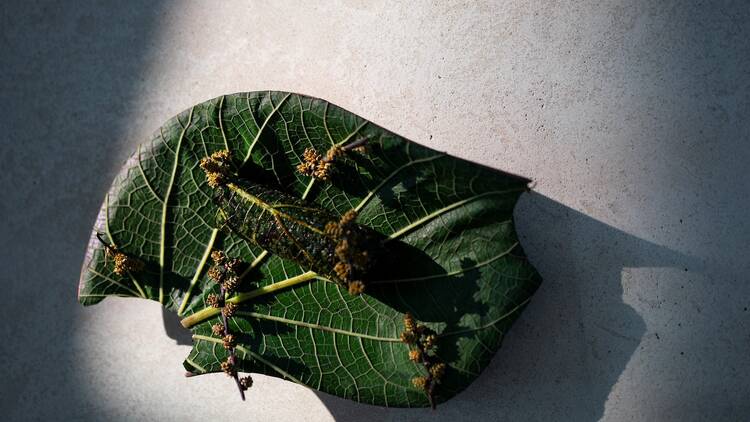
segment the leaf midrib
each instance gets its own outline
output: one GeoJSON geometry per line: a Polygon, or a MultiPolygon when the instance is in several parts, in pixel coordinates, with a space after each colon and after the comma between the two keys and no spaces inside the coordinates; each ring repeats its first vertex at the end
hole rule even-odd
{"type": "Polygon", "coordinates": [[[171,193],[175,180],[179,163],[179,155],[185,135],[192,122],[193,113],[195,106],[190,109],[187,124],[184,125],[177,142],[174,154],[174,159],[170,177],[165,194],[163,202],[161,220],[159,261],[160,265],[159,284],[159,303],[164,304],[164,286],[166,247],[166,237],[167,215],[171,193]]]}
{"type": "Polygon", "coordinates": [[[400,338],[382,337],[365,334],[347,330],[340,329],[319,324],[314,324],[296,320],[249,311],[238,311],[237,314],[259,319],[269,320],[277,322],[309,328],[356,337],[377,341],[399,343],[401,342],[400,338]]]}

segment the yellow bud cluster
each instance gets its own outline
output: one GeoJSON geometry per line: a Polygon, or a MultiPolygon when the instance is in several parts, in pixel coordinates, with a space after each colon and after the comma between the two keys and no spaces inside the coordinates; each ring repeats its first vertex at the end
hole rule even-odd
{"type": "Polygon", "coordinates": [[[120,252],[114,252],[114,266],[113,270],[116,274],[121,276],[125,275],[129,272],[134,273],[141,271],[145,265],[142,261],[136,258],[131,257],[120,252]]]}
{"type": "Polygon", "coordinates": [[[221,186],[226,183],[228,177],[231,173],[231,159],[229,151],[223,150],[214,153],[209,157],[204,157],[200,162],[200,167],[202,168],[206,175],[209,186],[216,188],[221,186]]]}

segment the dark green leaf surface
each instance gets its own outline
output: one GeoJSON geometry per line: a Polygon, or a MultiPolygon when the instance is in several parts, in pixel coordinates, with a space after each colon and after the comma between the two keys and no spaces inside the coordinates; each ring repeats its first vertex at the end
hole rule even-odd
{"type": "Polygon", "coordinates": [[[528,181],[419,146],[322,100],[283,92],[252,92],[225,96],[199,104],[170,120],[129,159],[107,195],[94,229],[124,252],[146,262],[145,270],[134,275],[116,276],[102,246],[92,233],[79,285],[79,301],[85,305],[97,304],[107,296],[141,297],[162,302],[165,307],[195,321],[193,349],[184,364],[193,373],[219,372],[227,353],[209,327],[221,318],[207,314],[206,296],[219,290],[207,277],[209,251],[219,248],[251,265],[241,286],[239,315],[231,320],[230,329],[241,333],[237,350],[242,370],[282,377],[337,396],[372,404],[405,407],[429,406],[426,394],[412,385],[411,378],[423,374],[424,368],[408,360],[408,346],[398,341],[406,311],[438,332],[438,356],[449,365],[444,380],[436,391],[437,402],[446,400],[470,384],[490,360],[510,326],[541,281],[523,254],[513,227],[512,210],[528,181]],[[198,161],[223,148],[244,164],[240,176],[306,200],[338,216],[353,208],[360,212],[357,221],[388,237],[387,254],[363,296],[350,296],[342,287],[292,262],[267,253],[230,232],[217,229],[216,207],[198,161]],[[315,181],[294,171],[306,147],[325,152],[330,146],[366,138],[367,151],[343,159],[330,182],[315,181]]]}

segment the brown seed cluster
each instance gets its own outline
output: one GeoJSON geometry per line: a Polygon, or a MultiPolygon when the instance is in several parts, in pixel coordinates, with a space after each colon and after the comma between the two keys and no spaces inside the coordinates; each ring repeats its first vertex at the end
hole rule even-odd
{"type": "Polygon", "coordinates": [[[222,313],[224,317],[229,318],[233,317],[235,314],[237,310],[238,306],[234,303],[230,302],[226,302],[222,310],[222,313]]]}
{"type": "Polygon", "coordinates": [[[207,305],[214,308],[221,308],[223,303],[223,298],[220,299],[218,295],[212,293],[208,295],[207,294],[206,301],[207,305]]]}
{"type": "Polygon", "coordinates": [[[238,289],[240,282],[238,271],[241,263],[238,259],[228,258],[223,251],[216,250],[211,253],[211,257],[214,263],[214,265],[208,270],[207,275],[210,279],[220,285],[226,293],[232,293],[238,289]]]}
{"type": "Polygon", "coordinates": [[[227,334],[222,337],[223,342],[223,347],[228,350],[232,349],[235,347],[236,343],[236,339],[234,335],[235,334],[227,334]]]}
{"type": "Polygon", "coordinates": [[[368,252],[358,247],[356,240],[351,234],[353,226],[357,217],[357,212],[354,210],[349,210],[342,216],[338,222],[332,221],[327,223],[324,229],[324,234],[336,242],[334,252],[337,260],[333,268],[334,272],[339,279],[341,279],[351,295],[358,295],[364,292],[365,284],[360,280],[355,280],[352,276],[356,276],[355,272],[362,273],[369,263],[369,259],[368,252]]]}
{"type": "Polygon", "coordinates": [[[232,359],[228,359],[228,360],[221,363],[221,368],[224,373],[231,377],[235,376],[237,374],[234,363],[232,363],[232,359]]]}
{"type": "Polygon", "coordinates": [[[400,340],[410,346],[409,355],[409,359],[416,363],[421,363],[424,367],[427,374],[424,376],[418,376],[412,379],[412,384],[418,388],[424,390],[434,408],[434,391],[437,384],[440,384],[445,375],[446,367],[445,363],[441,362],[435,353],[437,348],[437,337],[435,332],[431,329],[422,324],[418,324],[412,315],[408,313],[404,317],[404,331],[401,333],[400,340]]]}
{"type": "Polygon", "coordinates": [[[229,151],[225,150],[214,152],[210,157],[204,157],[200,162],[200,166],[206,174],[209,186],[215,188],[221,186],[226,183],[227,179],[231,173],[232,163],[229,151]]]}
{"type": "Polygon", "coordinates": [[[362,293],[363,293],[365,286],[363,282],[361,281],[352,281],[348,283],[348,291],[350,295],[358,295],[362,293]]]}
{"type": "Polygon", "coordinates": [[[325,157],[312,148],[307,148],[303,154],[302,161],[297,167],[298,172],[304,175],[312,177],[316,179],[325,181],[330,179],[331,173],[333,169],[333,165],[336,159],[344,155],[344,150],[340,145],[335,145],[326,152],[325,157]]]}
{"type": "Polygon", "coordinates": [[[252,376],[248,375],[240,379],[240,385],[243,390],[247,390],[253,385],[253,381],[252,376]]]}

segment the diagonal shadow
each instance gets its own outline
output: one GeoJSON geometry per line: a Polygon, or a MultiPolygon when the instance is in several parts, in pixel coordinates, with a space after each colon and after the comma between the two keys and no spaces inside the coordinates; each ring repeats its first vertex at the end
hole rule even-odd
{"type": "Polygon", "coordinates": [[[163,6],[161,2],[142,1],[124,2],[102,2],[86,0],[74,3],[6,0],[0,7],[0,124],[3,128],[0,154],[3,164],[0,185],[14,187],[6,190],[0,212],[4,224],[0,228],[0,237],[6,241],[0,247],[0,263],[4,269],[3,287],[8,287],[0,300],[0,317],[13,324],[3,324],[0,355],[7,357],[0,380],[0,412],[3,420],[101,420],[101,414],[92,413],[88,369],[81,365],[81,335],[79,322],[86,317],[76,298],[75,283],[87,240],[104,192],[129,150],[116,140],[126,138],[132,124],[129,110],[136,101],[150,58],[149,51],[163,6]]]}
{"type": "Polygon", "coordinates": [[[622,301],[623,290],[621,279],[623,269],[633,267],[687,267],[690,257],[635,237],[600,222],[540,194],[530,193],[522,196],[515,210],[516,225],[526,254],[541,274],[544,281],[490,365],[478,379],[462,393],[440,406],[436,412],[423,409],[389,409],[359,404],[321,393],[319,397],[337,420],[457,420],[469,415],[476,420],[491,419],[502,413],[509,420],[549,420],[564,414],[566,419],[586,421],[600,419],[609,393],[639,344],[645,329],[644,321],[633,309],[622,301]]]}

